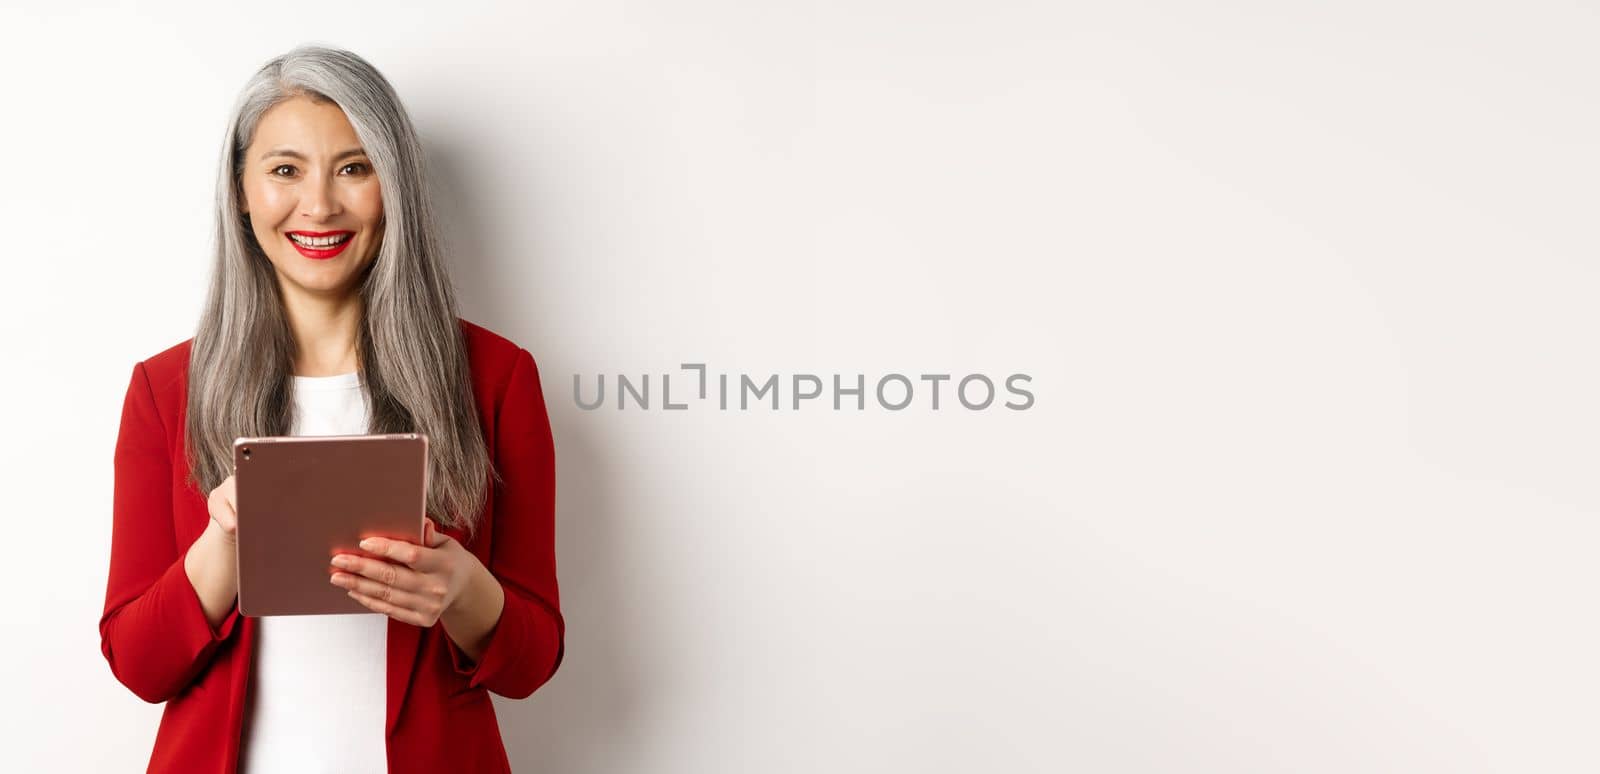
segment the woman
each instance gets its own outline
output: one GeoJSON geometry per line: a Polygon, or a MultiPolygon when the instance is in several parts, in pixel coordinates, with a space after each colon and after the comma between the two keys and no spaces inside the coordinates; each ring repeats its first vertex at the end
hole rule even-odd
{"type": "Polygon", "coordinates": [[[302,46],[265,64],[241,92],[225,143],[217,190],[215,266],[196,336],[134,365],[115,450],[113,541],[105,608],[99,624],[103,652],[117,678],[145,701],[166,703],[149,765],[152,772],[509,772],[489,692],[523,699],[553,676],[565,653],[554,558],[554,450],[536,364],[526,349],[458,317],[424,188],[422,154],[411,122],[388,82],[369,63],[346,51],[302,46]],[[431,438],[424,544],[380,540],[368,547],[380,560],[340,554],[329,564],[330,579],[375,614],[244,618],[238,616],[232,442],[238,436],[422,432],[431,438]]]}

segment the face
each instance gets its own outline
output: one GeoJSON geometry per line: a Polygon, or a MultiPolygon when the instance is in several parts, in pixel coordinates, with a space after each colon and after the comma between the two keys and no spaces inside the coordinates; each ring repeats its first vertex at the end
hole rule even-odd
{"type": "Polygon", "coordinates": [[[254,235],[275,268],[281,289],[287,294],[339,299],[352,293],[379,249],[384,215],[378,179],[350,123],[337,105],[296,96],[269,109],[259,122],[246,158],[241,180],[243,208],[254,235]]]}

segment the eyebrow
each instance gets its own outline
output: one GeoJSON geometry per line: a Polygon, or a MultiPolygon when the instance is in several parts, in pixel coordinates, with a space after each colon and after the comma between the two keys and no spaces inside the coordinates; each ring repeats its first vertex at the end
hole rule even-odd
{"type": "MultiPolygon", "coordinates": [[[[293,149],[281,147],[269,150],[258,158],[262,160],[277,156],[296,158],[303,161],[307,160],[304,155],[293,149]]],[[[363,149],[358,147],[345,150],[334,156],[334,162],[348,157],[366,155],[363,149]]]]}

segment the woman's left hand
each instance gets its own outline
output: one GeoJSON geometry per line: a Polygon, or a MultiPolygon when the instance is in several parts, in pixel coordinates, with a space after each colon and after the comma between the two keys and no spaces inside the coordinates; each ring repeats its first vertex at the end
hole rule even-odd
{"type": "Polygon", "coordinates": [[[424,628],[432,627],[463,592],[482,563],[454,539],[437,531],[429,518],[425,524],[424,545],[376,537],[361,541],[361,548],[386,559],[375,559],[347,553],[335,554],[330,564],[339,570],[330,577],[330,582],[348,590],[349,595],[373,611],[424,628]]]}

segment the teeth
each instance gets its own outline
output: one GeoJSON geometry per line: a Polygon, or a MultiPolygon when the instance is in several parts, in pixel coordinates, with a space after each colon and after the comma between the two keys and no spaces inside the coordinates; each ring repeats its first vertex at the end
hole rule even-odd
{"type": "Polygon", "coordinates": [[[324,248],[330,247],[344,242],[352,236],[351,234],[345,234],[336,236],[322,237],[308,237],[296,234],[288,234],[289,238],[301,245],[309,247],[324,248]]]}

